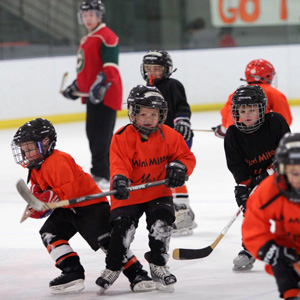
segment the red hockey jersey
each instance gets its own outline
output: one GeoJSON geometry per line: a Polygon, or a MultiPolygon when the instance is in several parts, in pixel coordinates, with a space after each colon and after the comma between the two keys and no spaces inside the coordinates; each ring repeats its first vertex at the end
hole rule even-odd
{"type": "MultiPolygon", "coordinates": [[[[104,98],[103,104],[115,110],[121,110],[122,106],[122,84],[118,66],[119,44],[119,39],[116,34],[103,23],[102,23],[92,32],[82,38],[77,54],[77,84],[80,91],[85,92],[89,92],[91,86],[94,82],[98,74],[102,71],[104,72],[107,78],[107,82],[109,81],[112,83],[110,87],[107,91],[104,98]]],[[[82,102],[84,103],[84,98],[82,98],[82,102]]]]}

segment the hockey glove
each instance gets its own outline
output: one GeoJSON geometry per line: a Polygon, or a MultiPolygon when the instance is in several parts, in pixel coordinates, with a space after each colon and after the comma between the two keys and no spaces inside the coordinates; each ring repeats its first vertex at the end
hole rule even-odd
{"type": "Polygon", "coordinates": [[[187,170],[184,164],[177,160],[174,160],[168,165],[167,170],[166,177],[167,181],[166,186],[172,188],[179,187],[185,184],[186,179],[187,181],[187,176],[186,174],[187,170]]]}
{"type": "Polygon", "coordinates": [[[126,177],[123,175],[115,175],[113,179],[112,188],[112,189],[117,191],[117,193],[113,195],[115,199],[120,200],[128,199],[129,197],[129,193],[127,188],[128,188],[130,184],[130,180],[126,177]]]}
{"type": "Polygon", "coordinates": [[[249,196],[250,192],[249,188],[245,185],[237,185],[239,186],[235,186],[235,192],[234,190],[235,196],[235,198],[237,203],[240,208],[241,204],[243,207],[243,211],[245,211],[246,207],[246,202],[249,196]]]}
{"type": "Polygon", "coordinates": [[[194,135],[192,130],[191,129],[191,124],[188,117],[179,117],[174,120],[174,129],[182,135],[185,141],[187,141],[191,139],[194,135]]]}
{"type": "Polygon", "coordinates": [[[295,249],[281,246],[279,246],[272,240],[270,240],[263,246],[259,249],[258,254],[258,258],[270,265],[273,266],[280,262],[284,264],[291,265],[299,260],[299,256],[295,249]]]}
{"type": "Polygon", "coordinates": [[[223,139],[225,138],[226,130],[227,129],[223,126],[221,125],[219,125],[215,127],[210,128],[214,131],[215,136],[216,136],[223,139]]]}
{"type": "Polygon", "coordinates": [[[41,211],[37,211],[28,205],[27,206],[30,212],[30,217],[32,218],[39,219],[44,218],[48,216],[52,213],[52,210],[41,211]]]}
{"type": "MultiPolygon", "coordinates": [[[[46,202],[55,202],[60,201],[59,197],[53,191],[49,190],[43,192],[39,185],[35,184],[33,184],[30,189],[32,193],[35,197],[41,201],[46,202]]],[[[52,212],[52,210],[42,211],[36,211],[32,208],[29,209],[34,211],[32,213],[30,216],[32,218],[37,218],[35,219],[43,218],[50,215],[52,212]]]]}
{"type": "Polygon", "coordinates": [[[60,201],[60,200],[56,193],[55,194],[52,190],[42,191],[39,185],[35,184],[33,185],[32,185],[30,189],[33,195],[41,201],[43,202],[50,203],[56,202],[60,201]]]}
{"type": "Polygon", "coordinates": [[[89,95],[89,99],[92,104],[96,105],[102,102],[103,102],[107,89],[111,86],[111,82],[107,82],[105,85],[106,77],[105,73],[101,71],[97,76],[95,81],[90,88],[89,95]]]}
{"type": "Polygon", "coordinates": [[[72,100],[76,100],[78,97],[79,96],[75,96],[74,97],[73,92],[77,92],[78,90],[77,82],[75,79],[72,84],[67,87],[63,92],[63,96],[67,98],[68,99],[72,100]]]}

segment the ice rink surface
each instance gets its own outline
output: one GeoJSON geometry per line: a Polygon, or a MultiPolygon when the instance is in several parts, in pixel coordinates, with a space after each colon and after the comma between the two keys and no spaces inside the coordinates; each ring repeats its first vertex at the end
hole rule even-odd
{"type": "MultiPolygon", "coordinates": [[[[72,299],[77,300],[100,299],[152,299],[156,297],[165,299],[180,300],[184,299],[193,300],[271,300],[279,298],[274,278],[264,273],[264,263],[257,261],[252,270],[244,273],[236,273],[232,271],[232,260],[241,249],[241,233],[242,215],[238,218],[226,235],[212,253],[206,258],[188,261],[176,261],[170,256],[169,264],[171,272],[178,278],[174,293],[165,293],[158,291],[140,294],[131,292],[127,279],[122,275],[104,295],[98,296],[95,281],[105,267],[104,261],[105,255],[102,251],[94,252],[78,234],[70,241],[70,245],[80,255],[82,263],[86,271],[85,290],[76,294],[57,296],[49,294],[48,282],[61,273],[54,267],[54,263],[42,243],[38,232],[44,220],[29,219],[20,225],[20,219],[26,205],[14,187],[19,178],[27,179],[27,171],[16,165],[12,156],[10,144],[16,129],[0,130],[2,166],[0,182],[1,191],[0,212],[0,298],[12,300],[23,299],[33,300],[48,299],[72,299]]],[[[172,238],[169,251],[171,255],[174,248],[202,248],[210,245],[235,213],[237,208],[233,192],[235,183],[226,165],[222,139],[215,137],[213,133],[195,132],[194,141],[192,149],[197,159],[197,165],[187,184],[192,207],[195,213],[198,225],[192,236],[172,238]]],[[[61,124],[55,125],[58,136],[57,149],[70,153],[87,173],[90,167],[90,154],[83,121],[77,123],[61,124]]],[[[131,248],[148,271],[148,266],[143,256],[148,249],[148,240],[143,216],[131,248]]],[[[219,112],[209,112],[205,113],[193,113],[191,126],[195,129],[208,129],[221,123],[219,112]]],[[[291,129],[294,132],[300,131],[300,107],[291,107],[294,120],[291,129]]],[[[117,119],[116,129],[128,123],[128,118],[117,119]]]]}

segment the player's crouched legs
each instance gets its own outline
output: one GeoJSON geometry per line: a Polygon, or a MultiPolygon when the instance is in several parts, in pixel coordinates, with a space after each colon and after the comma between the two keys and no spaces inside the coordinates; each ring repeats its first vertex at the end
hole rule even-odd
{"type": "Polygon", "coordinates": [[[169,258],[168,252],[170,240],[172,233],[172,224],[174,221],[174,208],[172,204],[172,198],[169,204],[169,198],[164,198],[156,199],[150,202],[146,211],[147,219],[147,228],[149,232],[149,241],[150,251],[145,254],[145,258],[149,263],[150,270],[152,278],[155,283],[157,288],[172,292],[175,290],[173,286],[177,280],[174,275],[170,273],[169,268],[166,264],[169,258]],[[153,209],[152,204],[156,205],[156,209],[153,209]]]}
{"type": "Polygon", "coordinates": [[[149,291],[154,289],[154,284],[150,277],[147,275],[147,271],[143,270],[143,267],[129,249],[131,243],[134,237],[137,222],[132,220],[127,216],[119,216],[112,222],[112,232],[106,260],[106,268],[102,273],[100,277],[96,280],[96,284],[100,286],[100,290],[97,294],[101,294],[111,286],[119,276],[122,269],[124,274],[129,280],[132,291],[137,292],[149,291]],[[124,266],[123,261],[127,261],[124,266]],[[126,244],[122,242],[126,240],[126,244]]]}

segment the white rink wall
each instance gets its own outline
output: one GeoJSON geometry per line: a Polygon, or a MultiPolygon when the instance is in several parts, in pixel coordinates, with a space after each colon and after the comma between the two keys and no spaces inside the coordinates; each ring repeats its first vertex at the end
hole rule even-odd
{"type": "MultiPolygon", "coordinates": [[[[278,75],[278,84],[277,88],[285,94],[289,100],[296,100],[300,99],[299,71],[300,67],[300,45],[253,47],[174,51],[170,51],[175,68],[179,69],[172,75],[183,83],[186,89],[188,100],[191,105],[224,103],[230,93],[242,83],[239,79],[244,76],[244,71],[247,63],[253,59],[263,58],[270,61],[274,66],[278,75]]],[[[85,112],[85,107],[78,101],[71,101],[64,98],[59,92],[63,72],[69,72],[66,85],[71,83],[75,78],[76,56],[72,56],[1,61],[0,86],[0,121],[32,117],[78,113],[85,112]]],[[[130,90],[133,86],[144,83],[140,73],[140,66],[144,52],[137,52],[133,53],[121,53],[119,61],[124,90],[123,101],[125,103],[130,90]]]]}

